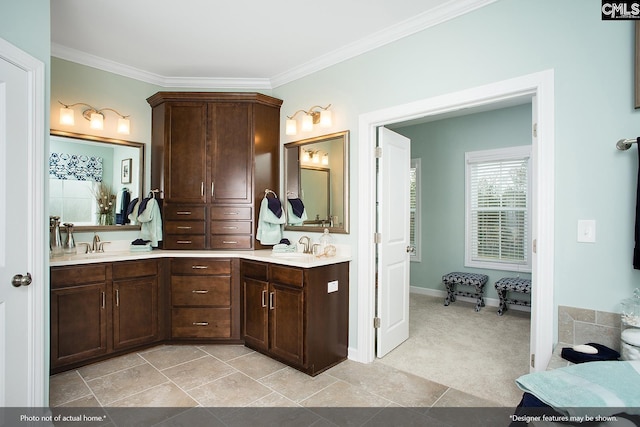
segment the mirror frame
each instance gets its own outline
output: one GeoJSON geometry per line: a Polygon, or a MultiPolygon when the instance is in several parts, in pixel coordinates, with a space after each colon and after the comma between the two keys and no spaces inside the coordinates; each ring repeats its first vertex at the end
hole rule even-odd
{"type": "Polygon", "coordinates": [[[285,224],[284,230],[322,233],[326,227],[330,233],[345,234],[349,234],[349,223],[350,211],[349,206],[350,200],[349,187],[349,145],[350,130],[343,131],[319,136],[284,144],[284,196],[287,197],[289,180],[292,179],[297,180],[296,184],[299,188],[301,167],[299,156],[300,147],[320,142],[331,139],[343,138],[343,194],[344,218],[342,227],[328,227],[294,226],[285,224]],[[295,171],[289,169],[295,161],[296,167],[295,171]]]}
{"type": "MultiPolygon", "coordinates": [[[[145,147],[144,143],[130,141],[77,133],[50,129],[50,136],[55,136],[87,141],[104,143],[114,145],[125,146],[141,149],[140,156],[140,164],[138,165],[140,186],[139,190],[140,198],[143,194],[144,188],[144,183],[145,147]]],[[[79,232],[112,231],[140,230],[140,224],[135,225],[90,225],[74,226],[74,231],[79,232]]],[[[61,224],[61,229],[66,229],[61,224]]]]}

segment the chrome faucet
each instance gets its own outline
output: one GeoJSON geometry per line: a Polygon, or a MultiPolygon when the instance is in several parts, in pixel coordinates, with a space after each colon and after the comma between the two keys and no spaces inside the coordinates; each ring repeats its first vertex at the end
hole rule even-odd
{"type": "Polygon", "coordinates": [[[303,236],[299,239],[298,243],[304,244],[303,245],[303,253],[307,254],[311,253],[311,241],[309,237],[307,236],[303,236]],[[302,241],[305,240],[304,242],[302,241]]]}

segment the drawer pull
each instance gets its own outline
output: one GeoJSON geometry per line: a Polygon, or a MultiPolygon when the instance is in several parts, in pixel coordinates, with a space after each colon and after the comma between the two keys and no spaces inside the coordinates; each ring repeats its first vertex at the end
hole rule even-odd
{"type": "Polygon", "coordinates": [[[116,306],[119,307],[119,289],[116,289],[115,293],[116,295],[116,306]]]}
{"type": "Polygon", "coordinates": [[[262,292],[262,307],[266,307],[267,305],[266,300],[266,296],[267,292],[268,291],[264,290],[262,292]]]}
{"type": "Polygon", "coordinates": [[[224,229],[235,230],[239,228],[236,226],[226,226],[222,227],[224,229]]]}
{"type": "Polygon", "coordinates": [[[208,269],[208,266],[204,265],[192,265],[191,269],[208,269]]]}
{"type": "Polygon", "coordinates": [[[189,230],[193,228],[190,226],[177,226],[178,229],[182,229],[189,230]]]}
{"type": "Polygon", "coordinates": [[[190,211],[177,211],[176,214],[179,215],[190,215],[193,213],[190,211]]]}
{"type": "Polygon", "coordinates": [[[175,242],[178,244],[190,244],[193,242],[190,240],[179,240],[175,242]]]}
{"type": "Polygon", "coordinates": [[[192,290],[192,293],[199,294],[206,294],[210,291],[206,290],[192,290]]]}
{"type": "Polygon", "coordinates": [[[272,310],[275,308],[274,295],[274,294],[272,291],[269,295],[269,309],[272,310]]]}
{"type": "Polygon", "coordinates": [[[236,244],[239,242],[235,241],[224,241],[221,243],[226,244],[236,244]]]}
{"type": "Polygon", "coordinates": [[[208,326],[209,324],[209,322],[192,322],[193,326],[208,326]]]}
{"type": "Polygon", "coordinates": [[[223,213],[225,214],[223,215],[239,215],[239,212],[235,211],[228,211],[223,213]]]}
{"type": "Polygon", "coordinates": [[[106,301],[105,300],[105,292],[101,292],[101,308],[105,308],[106,301]]]}

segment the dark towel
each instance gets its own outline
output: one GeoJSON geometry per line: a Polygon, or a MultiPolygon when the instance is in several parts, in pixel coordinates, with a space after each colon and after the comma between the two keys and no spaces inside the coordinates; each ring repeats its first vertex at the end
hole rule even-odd
{"type": "Polygon", "coordinates": [[[636,208],[635,233],[635,243],[633,259],[633,266],[635,270],[640,270],[640,137],[638,137],[637,140],[639,160],[638,171],[637,191],[636,208]]]}
{"type": "Polygon", "coordinates": [[[280,200],[276,197],[267,197],[269,211],[270,209],[276,217],[279,218],[282,216],[282,208],[280,200]]]}
{"type": "Polygon", "coordinates": [[[581,363],[595,361],[606,361],[617,360],[620,358],[620,354],[614,350],[601,344],[593,343],[586,344],[597,349],[598,353],[592,354],[582,353],[574,350],[570,347],[564,347],[561,352],[562,358],[574,363],[581,363]]]}
{"type": "Polygon", "coordinates": [[[294,198],[296,199],[288,199],[288,200],[292,207],[293,212],[297,217],[301,218],[304,211],[304,205],[302,201],[298,198],[294,198]]]}
{"type": "Polygon", "coordinates": [[[135,246],[141,245],[145,245],[151,241],[149,240],[144,240],[139,238],[131,242],[132,245],[137,245],[135,246]]]}
{"type": "Polygon", "coordinates": [[[139,199],[138,198],[134,198],[128,205],[126,211],[126,217],[128,218],[131,213],[133,213],[133,211],[139,199]]]}

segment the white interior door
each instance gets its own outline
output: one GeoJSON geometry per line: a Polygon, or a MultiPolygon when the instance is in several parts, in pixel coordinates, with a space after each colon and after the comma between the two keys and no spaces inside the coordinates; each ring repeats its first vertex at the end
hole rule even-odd
{"type": "Polygon", "coordinates": [[[380,320],[377,335],[376,357],[382,357],[407,339],[409,335],[410,243],[410,168],[411,155],[409,139],[380,126],[378,133],[378,145],[382,151],[378,163],[377,186],[378,212],[377,217],[377,228],[380,238],[377,248],[377,316],[380,320]]]}
{"type": "Polygon", "coordinates": [[[44,150],[44,137],[43,121],[44,95],[42,76],[42,63],[0,39],[0,407],[11,407],[44,406],[44,346],[43,331],[44,327],[43,280],[40,276],[44,269],[44,244],[42,219],[39,215],[43,205],[33,202],[42,198],[42,176],[44,167],[40,153],[44,150]],[[28,68],[34,66],[38,71],[28,68]]]}

